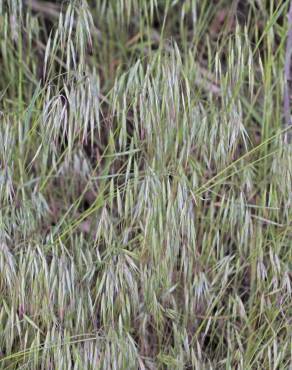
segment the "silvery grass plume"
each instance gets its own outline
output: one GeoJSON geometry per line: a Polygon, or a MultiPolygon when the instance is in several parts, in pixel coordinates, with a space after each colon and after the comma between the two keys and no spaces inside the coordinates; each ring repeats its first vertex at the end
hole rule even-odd
{"type": "Polygon", "coordinates": [[[291,148],[283,142],[282,101],[285,81],[282,76],[288,3],[250,1],[247,6],[235,1],[227,12],[226,2],[140,0],[47,2],[31,0],[0,1],[1,120],[0,135],[0,369],[287,369],[291,364],[291,200],[292,167],[291,148]]]}

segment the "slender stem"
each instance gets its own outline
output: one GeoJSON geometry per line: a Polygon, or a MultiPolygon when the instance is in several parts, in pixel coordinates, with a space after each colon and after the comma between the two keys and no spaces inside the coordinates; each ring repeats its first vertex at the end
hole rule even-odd
{"type": "MultiPolygon", "coordinates": [[[[291,82],[291,65],[292,43],[292,0],[290,2],[290,6],[288,14],[288,23],[287,40],[286,44],[285,65],[284,69],[285,77],[284,100],[284,109],[285,125],[287,126],[291,125],[290,99],[291,91],[290,92],[291,82]]],[[[286,135],[286,138],[288,138],[288,135],[286,135]]]]}

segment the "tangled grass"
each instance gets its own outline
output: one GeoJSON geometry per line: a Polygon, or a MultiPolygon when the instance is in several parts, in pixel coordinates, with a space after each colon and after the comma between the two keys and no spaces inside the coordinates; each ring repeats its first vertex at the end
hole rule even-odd
{"type": "Polygon", "coordinates": [[[1,121],[0,136],[0,369],[288,369],[292,367],[291,244],[292,165],[291,148],[283,139],[289,128],[283,126],[284,67],[288,1],[105,0],[50,2],[31,0],[0,0],[1,121]]]}

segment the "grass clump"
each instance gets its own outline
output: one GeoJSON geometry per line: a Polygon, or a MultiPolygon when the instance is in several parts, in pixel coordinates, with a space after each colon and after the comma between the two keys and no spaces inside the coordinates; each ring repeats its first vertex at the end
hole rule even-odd
{"type": "Polygon", "coordinates": [[[291,364],[291,238],[292,166],[291,147],[283,138],[290,128],[283,125],[284,67],[288,1],[170,1],[151,0],[63,1],[9,0],[0,2],[1,119],[0,138],[0,369],[288,369],[291,364]]]}

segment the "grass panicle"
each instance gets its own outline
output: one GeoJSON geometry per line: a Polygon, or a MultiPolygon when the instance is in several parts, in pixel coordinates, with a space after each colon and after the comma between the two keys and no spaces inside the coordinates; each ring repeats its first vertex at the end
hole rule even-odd
{"type": "Polygon", "coordinates": [[[284,127],[283,108],[285,51],[289,2],[285,1],[129,0],[74,0],[70,1],[0,0],[0,100],[0,369],[287,369],[291,367],[291,279],[292,257],[291,203],[292,165],[291,146],[283,139],[291,127],[284,127]]]}

